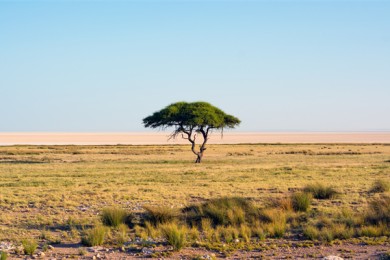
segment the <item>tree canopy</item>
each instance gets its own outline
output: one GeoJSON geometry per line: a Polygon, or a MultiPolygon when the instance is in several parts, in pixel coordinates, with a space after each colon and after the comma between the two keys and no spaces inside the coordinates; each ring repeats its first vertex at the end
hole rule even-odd
{"type": "Polygon", "coordinates": [[[189,140],[192,144],[192,151],[198,156],[197,163],[201,160],[210,131],[215,130],[222,130],[225,128],[233,128],[240,124],[240,120],[232,115],[227,114],[220,109],[206,102],[195,102],[191,103],[185,102],[178,102],[169,105],[161,110],[154,113],[150,116],[143,119],[143,123],[145,127],[156,128],[162,128],[175,127],[171,137],[175,137],[181,133],[184,138],[189,140]],[[196,133],[201,133],[203,137],[203,142],[198,153],[194,150],[196,135],[196,133]]]}

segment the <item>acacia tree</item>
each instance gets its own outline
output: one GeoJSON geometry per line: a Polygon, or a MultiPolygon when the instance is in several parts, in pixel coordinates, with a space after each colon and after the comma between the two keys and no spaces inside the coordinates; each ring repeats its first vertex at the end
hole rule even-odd
{"type": "Polygon", "coordinates": [[[175,138],[180,135],[192,144],[191,150],[197,157],[195,163],[200,163],[202,159],[204,151],[206,150],[206,144],[209,138],[209,134],[214,130],[218,130],[222,132],[224,128],[233,128],[240,124],[240,120],[232,115],[227,114],[220,109],[206,102],[195,102],[191,103],[183,102],[178,102],[169,105],[163,109],[154,113],[150,116],[143,119],[143,123],[145,127],[165,129],[171,127],[175,128],[170,137],[171,138],[175,138]],[[198,152],[196,149],[196,142],[197,134],[201,134],[203,141],[200,145],[198,152]]]}

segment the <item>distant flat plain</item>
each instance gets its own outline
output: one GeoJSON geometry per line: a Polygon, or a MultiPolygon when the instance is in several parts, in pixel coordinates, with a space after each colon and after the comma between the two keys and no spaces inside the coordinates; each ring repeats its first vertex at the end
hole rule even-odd
{"type": "MultiPolygon", "coordinates": [[[[0,134],[0,145],[114,145],[118,144],[129,145],[159,145],[184,144],[188,142],[179,136],[175,139],[169,139],[169,132],[131,132],[125,133],[121,132],[109,133],[76,133],[54,132],[4,132],[0,134]]],[[[210,144],[229,144],[252,143],[390,143],[390,132],[225,132],[222,137],[219,132],[214,132],[209,141],[210,144]]]]}

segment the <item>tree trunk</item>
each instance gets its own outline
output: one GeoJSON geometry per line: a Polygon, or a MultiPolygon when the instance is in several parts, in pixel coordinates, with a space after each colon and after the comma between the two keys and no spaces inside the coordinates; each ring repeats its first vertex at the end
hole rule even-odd
{"type": "Polygon", "coordinates": [[[201,163],[204,151],[206,150],[206,144],[208,139],[209,127],[205,132],[202,126],[199,130],[203,137],[203,142],[200,148],[198,153],[195,148],[196,144],[195,142],[196,138],[196,133],[192,138],[192,129],[191,129],[188,131],[182,131],[187,135],[187,139],[182,136],[183,138],[189,140],[189,141],[191,144],[191,149],[192,151],[197,157],[195,161],[195,163],[201,163]]]}
{"type": "Polygon", "coordinates": [[[197,158],[195,162],[196,163],[201,163],[202,158],[203,156],[203,152],[197,154],[197,158]]]}

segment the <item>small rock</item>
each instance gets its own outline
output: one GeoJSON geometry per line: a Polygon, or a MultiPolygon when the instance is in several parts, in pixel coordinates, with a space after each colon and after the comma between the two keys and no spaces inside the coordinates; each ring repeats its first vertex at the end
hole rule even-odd
{"type": "Polygon", "coordinates": [[[51,250],[55,249],[54,248],[52,245],[48,245],[48,249],[51,250]]]}
{"type": "Polygon", "coordinates": [[[93,256],[92,259],[95,260],[97,259],[96,256],[93,256]]]}
{"type": "Polygon", "coordinates": [[[44,258],[45,257],[45,253],[43,252],[39,252],[38,255],[40,258],[44,258]]]}
{"type": "Polygon", "coordinates": [[[148,248],[144,247],[143,249],[142,247],[142,253],[148,255],[153,253],[153,251],[148,248]]]}
{"type": "Polygon", "coordinates": [[[99,253],[96,255],[96,259],[97,257],[98,259],[102,257],[101,256],[99,253]]]}
{"type": "Polygon", "coordinates": [[[120,251],[125,252],[126,251],[125,247],[122,246],[120,249],[120,251]]]}
{"type": "Polygon", "coordinates": [[[327,256],[321,259],[326,260],[344,260],[344,259],[338,256],[330,255],[328,256],[327,256]]]}
{"type": "Polygon", "coordinates": [[[238,238],[234,240],[235,243],[239,243],[240,241],[238,238]]]}

